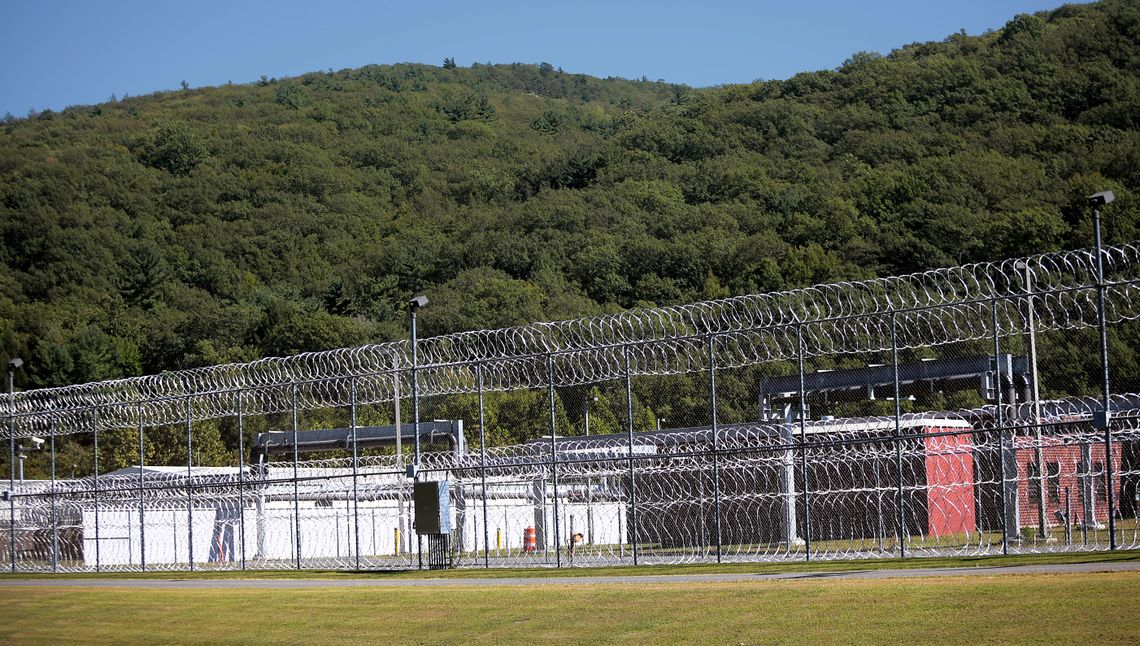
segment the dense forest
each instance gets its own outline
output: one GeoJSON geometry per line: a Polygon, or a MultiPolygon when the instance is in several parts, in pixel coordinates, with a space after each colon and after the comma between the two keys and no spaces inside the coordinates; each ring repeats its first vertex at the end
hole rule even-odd
{"type": "Polygon", "coordinates": [[[1089,245],[1090,226],[1084,195],[1111,188],[1120,195],[1108,235],[1115,240],[1137,238],[1134,189],[1140,181],[1140,10],[1134,2],[1112,1],[1016,17],[997,32],[906,46],[887,55],[855,54],[840,69],[702,90],[663,83],[591,78],[544,65],[380,66],[129,98],[5,120],[0,130],[0,219],[4,242],[0,280],[0,334],[5,350],[29,359],[24,386],[39,387],[379,341],[404,336],[403,302],[415,291],[433,296],[421,324],[431,334],[768,290],[1089,245]]]}
{"type": "Polygon", "coordinates": [[[599,79],[564,71],[550,64],[382,65],[155,94],[6,118],[0,124],[0,350],[27,360],[18,385],[34,388],[383,341],[406,336],[405,303],[416,292],[432,298],[419,320],[425,335],[758,292],[1090,245],[1092,225],[1084,196],[1106,188],[1118,194],[1107,229],[1108,240],[1137,239],[1140,177],[1140,6],[1129,0],[1107,0],[1013,18],[998,31],[905,46],[888,54],[856,53],[838,69],[702,90],[651,80],[599,79]]]}

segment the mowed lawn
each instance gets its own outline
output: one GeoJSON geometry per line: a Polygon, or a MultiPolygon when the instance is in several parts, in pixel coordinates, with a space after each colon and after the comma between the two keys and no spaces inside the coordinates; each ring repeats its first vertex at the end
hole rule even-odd
{"type": "Polygon", "coordinates": [[[152,590],[117,588],[0,588],[0,643],[162,643],[302,644],[520,642],[557,640],[569,642],[830,643],[874,642],[975,643],[1047,642],[1052,643],[1136,643],[1140,632],[1140,572],[1022,575],[873,580],[820,579],[726,583],[631,583],[531,586],[322,589],[152,590]]]}

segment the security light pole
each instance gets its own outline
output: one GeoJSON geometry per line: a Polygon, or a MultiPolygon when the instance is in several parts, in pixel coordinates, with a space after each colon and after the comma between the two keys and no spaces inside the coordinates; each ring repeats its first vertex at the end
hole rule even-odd
{"type": "Polygon", "coordinates": [[[1035,307],[1033,295],[1033,277],[1029,264],[1020,260],[1015,267],[1023,271],[1027,301],[1027,317],[1030,370],[1032,382],[1032,404],[1035,441],[1035,458],[1038,469],[1037,496],[1038,532],[1041,539],[1048,540],[1045,494],[1045,467],[1043,453],[1042,438],[1043,434],[1038,371],[1035,326],[1035,307]]]}
{"type": "MultiPolygon", "coordinates": [[[[426,296],[419,295],[413,298],[409,303],[412,358],[412,394],[413,416],[414,451],[413,464],[409,467],[408,474],[413,480],[418,480],[419,474],[421,446],[419,428],[420,419],[419,414],[418,367],[417,320],[418,309],[427,305],[429,301],[426,296]]],[[[422,569],[422,543],[417,532],[417,543],[418,567],[422,569]]]]}
{"type": "Polygon", "coordinates": [[[409,303],[412,358],[412,390],[414,449],[413,465],[416,471],[411,475],[415,476],[418,471],[420,460],[421,446],[419,430],[419,422],[418,365],[417,318],[417,313],[420,308],[426,306],[429,302],[426,296],[419,295],[413,298],[409,303]]]}
{"type": "Polygon", "coordinates": [[[1114,201],[1115,197],[1113,191],[1101,191],[1089,197],[1089,204],[1093,209],[1093,219],[1096,261],[1098,317],[1100,340],[1103,398],[1103,411],[1100,417],[1094,417],[1094,427],[1103,428],[1105,447],[1105,476],[1106,481],[1110,550],[1116,550],[1115,515],[1115,497],[1112,479],[1113,471],[1113,463],[1110,425],[1110,392],[1105,295],[1106,288],[1104,278],[1102,240],[1100,222],[1100,208],[1114,201]]]}

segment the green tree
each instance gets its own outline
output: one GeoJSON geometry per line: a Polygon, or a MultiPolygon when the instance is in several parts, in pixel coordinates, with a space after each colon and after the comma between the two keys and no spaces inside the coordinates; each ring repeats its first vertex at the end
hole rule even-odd
{"type": "Polygon", "coordinates": [[[142,158],[152,166],[178,176],[190,174],[207,156],[207,149],[202,139],[185,123],[175,122],[163,125],[152,131],[142,149],[142,158]]]}

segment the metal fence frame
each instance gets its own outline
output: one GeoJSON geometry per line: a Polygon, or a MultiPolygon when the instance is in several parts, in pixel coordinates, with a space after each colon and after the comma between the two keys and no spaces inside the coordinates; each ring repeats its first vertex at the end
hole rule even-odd
{"type": "MultiPolygon", "coordinates": [[[[7,430],[10,460],[8,546],[11,571],[19,570],[16,512],[21,504],[47,499],[52,526],[50,571],[60,571],[58,499],[91,497],[94,520],[94,571],[103,571],[100,503],[136,494],[141,554],[137,569],[155,568],[146,558],[147,499],[163,491],[186,495],[188,570],[202,563],[194,554],[195,499],[236,485],[242,569],[247,568],[245,507],[253,484],[241,438],[247,416],[288,412],[294,448],[288,478],[260,483],[292,487],[293,568],[303,568],[301,486],[319,478],[301,475],[313,465],[300,459],[296,441],[301,410],[347,407],[352,431],[350,474],[320,476],[325,479],[351,479],[353,538],[351,569],[361,569],[360,520],[362,479],[404,476],[403,460],[364,469],[356,447],[357,410],[360,405],[399,401],[405,379],[412,384],[413,428],[417,427],[421,397],[475,394],[478,400],[479,451],[474,462],[448,463],[428,451],[421,456],[416,432],[415,479],[444,477],[458,469],[477,475],[482,501],[483,567],[492,566],[488,519],[488,473],[505,468],[489,461],[483,421],[486,392],[545,389],[549,413],[545,455],[528,455],[518,464],[548,472],[553,504],[554,567],[564,566],[559,504],[561,472],[591,461],[624,466],[630,556],[634,565],[642,562],[638,508],[639,467],[657,458],[636,451],[633,386],[635,377],[708,372],[709,444],[678,456],[710,463],[715,543],[706,558],[723,561],[722,462],[756,449],[726,446],[718,416],[717,371],[792,359],[799,378],[798,439],[764,448],[798,453],[805,528],[812,524],[809,452],[845,443],[809,439],[805,359],[853,353],[890,352],[893,374],[893,434],[876,441],[893,444],[897,479],[895,507],[898,557],[907,557],[907,487],[903,480],[903,444],[917,438],[903,431],[899,351],[988,339],[999,358],[1004,337],[1022,332],[1023,309],[1039,330],[1099,329],[1103,385],[1100,401],[1072,400],[1069,424],[1090,424],[1100,436],[1108,501],[1108,549],[1117,549],[1113,442],[1140,440],[1135,431],[1140,414],[1135,395],[1112,397],[1109,388],[1107,326],[1140,319],[1140,252],[1136,242],[1102,249],[1095,250],[1066,252],[933,271],[910,276],[842,284],[553,323],[434,337],[410,344],[400,342],[129,379],[9,394],[7,430]],[[223,417],[237,418],[239,465],[233,477],[202,477],[187,460],[184,478],[147,483],[144,427],[177,424],[184,427],[187,456],[193,456],[193,423],[223,417]],[[622,384],[625,397],[625,453],[600,460],[575,457],[582,440],[558,437],[556,417],[556,388],[605,382],[622,384]],[[99,433],[122,429],[138,430],[138,483],[109,482],[99,470],[99,433]],[[48,491],[31,491],[16,481],[17,441],[41,435],[50,437],[51,478],[48,491]],[[61,485],[56,468],[56,436],[89,431],[93,439],[93,477],[61,485]],[[1095,320],[1088,311],[1089,295],[1095,295],[1095,320]]],[[[1008,532],[1009,480],[1005,456],[1028,426],[998,386],[995,404],[983,413],[994,421],[976,425],[971,433],[996,432],[1000,457],[1001,553],[1008,553],[1016,538],[1008,532]]],[[[1029,430],[1037,435],[1039,500],[1043,500],[1046,476],[1040,454],[1044,424],[1036,395],[1029,430]]],[[[810,529],[796,558],[813,558],[810,529]]],[[[24,569],[47,569],[42,560],[24,569]]]]}

